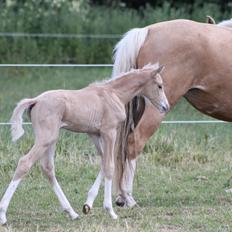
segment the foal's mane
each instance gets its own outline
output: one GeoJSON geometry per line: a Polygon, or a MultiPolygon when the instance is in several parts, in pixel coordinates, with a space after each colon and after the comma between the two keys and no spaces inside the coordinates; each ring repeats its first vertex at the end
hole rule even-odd
{"type": "Polygon", "coordinates": [[[96,81],[88,85],[92,87],[93,86],[100,86],[108,83],[112,83],[111,82],[116,80],[117,79],[123,78],[126,74],[127,75],[140,72],[142,71],[151,70],[149,69],[156,70],[159,68],[159,64],[158,62],[154,64],[149,63],[145,65],[140,69],[131,69],[130,71],[121,73],[118,75],[109,79],[105,79],[100,81],[96,81]]]}

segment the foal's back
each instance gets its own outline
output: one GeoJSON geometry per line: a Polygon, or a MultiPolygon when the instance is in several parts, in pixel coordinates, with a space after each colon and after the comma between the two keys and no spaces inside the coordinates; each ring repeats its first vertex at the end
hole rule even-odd
{"type": "Polygon", "coordinates": [[[106,127],[115,126],[114,122],[118,121],[116,119],[120,113],[124,108],[120,102],[114,91],[107,86],[98,84],[100,85],[92,85],[82,89],[78,90],[55,90],[46,92],[40,95],[36,98],[37,102],[31,110],[31,118],[34,128],[38,123],[41,127],[41,121],[48,122],[50,125],[50,120],[57,121],[57,126],[60,128],[64,128],[73,131],[87,133],[98,133],[106,127]]]}

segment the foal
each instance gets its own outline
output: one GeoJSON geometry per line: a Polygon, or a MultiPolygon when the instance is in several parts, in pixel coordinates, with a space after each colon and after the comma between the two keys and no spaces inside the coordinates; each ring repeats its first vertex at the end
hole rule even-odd
{"type": "Polygon", "coordinates": [[[124,74],[116,79],[90,85],[84,89],[78,90],[57,90],[45,92],[37,97],[30,99],[25,99],[19,102],[13,113],[11,120],[12,124],[12,138],[14,142],[23,135],[24,131],[22,127],[22,116],[25,110],[29,109],[31,119],[35,137],[35,143],[29,152],[20,159],[12,180],[9,185],[0,203],[0,224],[6,224],[6,213],[11,199],[16,189],[23,177],[30,169],[36,161],[40,161],[42,171],[47,177],[63,209],[69,214],[72,219],[76,219],[80,216],[74,211],[57,181],[54,168],[54,154],[60,128],[64,128],[76,132],[87,133],[92,139],[101,157],[101,169],[95,181],[88,194],[88,198],[83,210],[87,213],[91,209],[98,192],[102,179],[105,178],[104,201],[104,207],[109,213],[113,219],[117,218],[112,206],[112,198],[111,194],[112,180],[114,172],[114,149],[117,133],[117,128],[126,119],[125,105],[133,98],[137,95],[141,95],[145,96],[162,112],[168,111],[169,105],[164,91],[161,77],[159,74],[163,68],[157,65],[148,65],[139,70],[134,70],[124,74]]]}

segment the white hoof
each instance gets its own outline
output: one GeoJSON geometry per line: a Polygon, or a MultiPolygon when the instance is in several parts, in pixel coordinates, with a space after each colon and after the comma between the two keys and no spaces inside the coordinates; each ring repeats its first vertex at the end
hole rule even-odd
{"type": "Polygon", "coordinates": [[[72,220],[78,219],[79,217],[79,216],[76,212],[72,212],[71,214],[70,212],[70,216],[72,220]]]}
{"type": "Polygon", "coordinates": [[[116,215],[112,207],[108,207],[104,206],[104,207],[106,210],[110,215],[112,219],[116,220],[118,217],[117,213],[116,215]]]}
{"type": "Polygon", "coordinates": [[[73,220],[79,218],[79,215],[71,208],[72,209],[68,208],[70,209],[64,209],[64,212],[68,213],[68,214],[71,218],[73,220]]]}
{"type": "Polygon", "coordinates": [[[113,212],[114,213],[110,213],[111,218],[115,220],[118,219],[118,215],[113,212]]]}
{"type": "Polygon", "coordinates": [[[225,192],[228,193],[232,193],[232,188],[230,189],[226,189],[225,192]]]}
{"type": "Polygon", "coordinates": [[[126,200],[126,206],[130,208],[132,208],[137,205],[136,201],[134,199],[131,195],[127,195],[126,200]]]}
{"type": "Polygon", "coordinates": [[[1,225],[5,225],[7,221],[6,217],[6,213],[0,210],[0,223],[1,225]]]}

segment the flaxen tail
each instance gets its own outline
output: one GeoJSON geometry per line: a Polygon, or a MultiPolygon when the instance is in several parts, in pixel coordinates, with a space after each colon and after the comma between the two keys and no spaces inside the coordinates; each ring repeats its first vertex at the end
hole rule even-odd
{"type": "MultiPolygon", "coordinates": [[[[136,97],[133,101],[128,104],[126,108],[127,112],[127,118],[123,125],[119,127],[118,135],[115,160],[115,165],[114,186],[117,193],[121,191],[121,183],[126,163],[128,158],[127,149],[127,141],[129,133],[131,133],[135,127],[138,121],[143,113],[144,109],[144,100],[140,97],[136,97]]],[[[118,43],[115,47],[114,52],[114,63],[112,77],[113,78],[117,77],[119,74],[130,71],[133,68],[137,68],[137,57],[141,48],[146,40],[148,33],[148,28],[147,27],[143,28],[136,28],[129,31],[125,35],[118,43]]]]}
{"type": "Polygon", "coordinates": [[[10,121],[11,123],[11,129],[12,141],[14,142],[18,140],[24,133],[24,130],[22,126],[23,122],[23,115],[24,111],[30,107],[30,106],[35,104],[36,103],[36,99],[34,98],[32,99],[24,99],[19,102],[14,110],[10,121]]]}
{"type": "Polygon", "coordinates": [[[143,45],[148,33],[148,28],[146,27],[144,28],[136,28],[131,30],[127,32],[124,36],[117,44],[114,49],[114,63],[112,77],[113,78],[121,73],[130,71],[133,68],[137,68],[136,65],[136,61],[139,51],[142,46],[143,45]]]}

